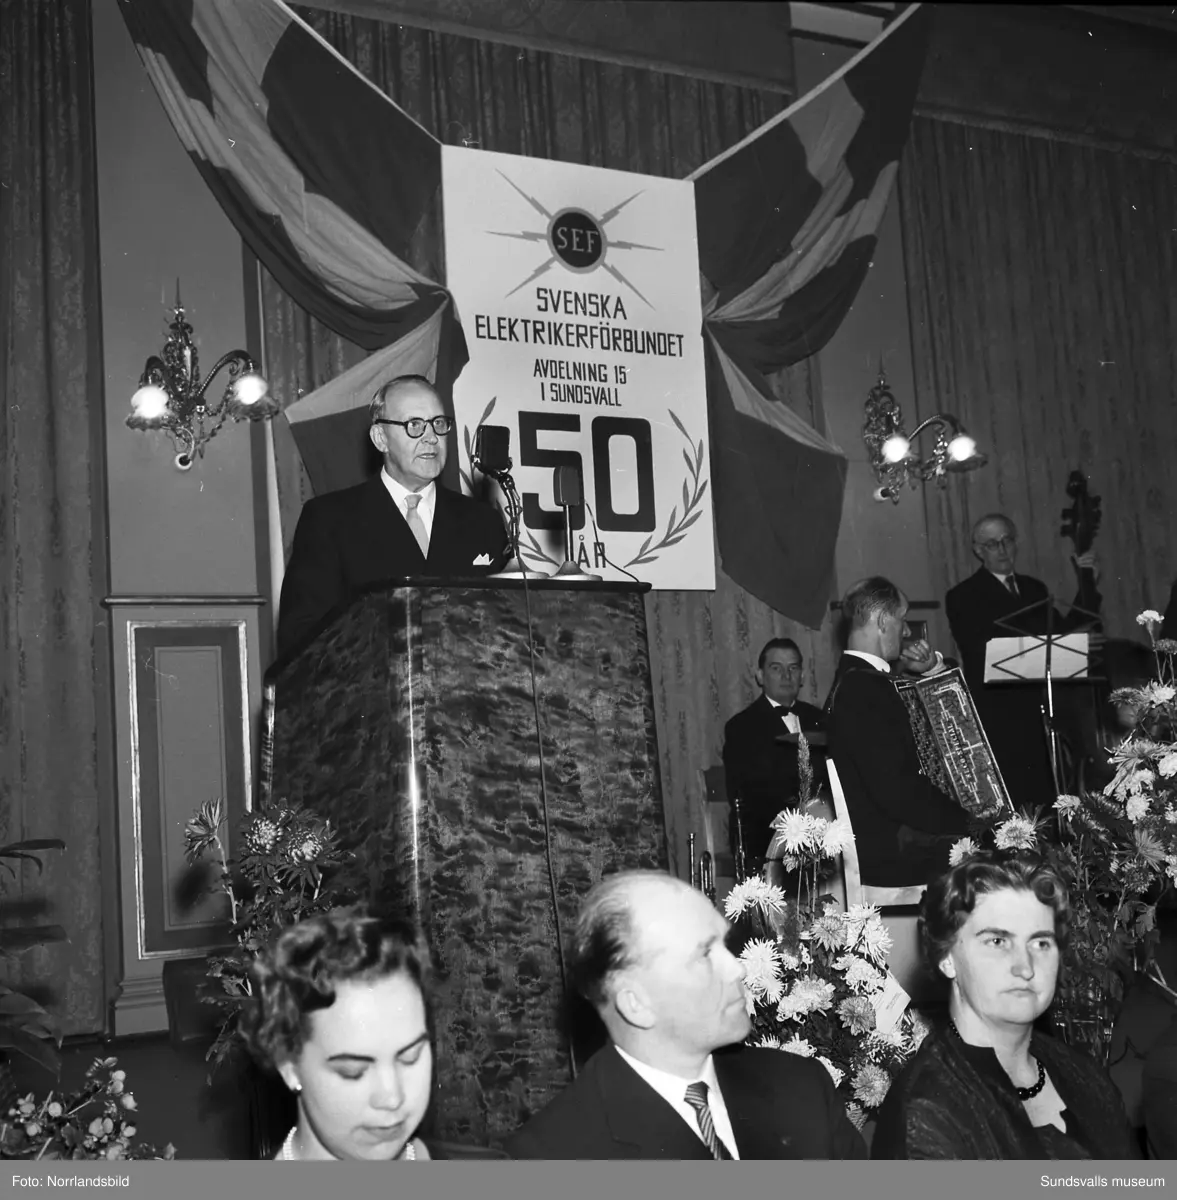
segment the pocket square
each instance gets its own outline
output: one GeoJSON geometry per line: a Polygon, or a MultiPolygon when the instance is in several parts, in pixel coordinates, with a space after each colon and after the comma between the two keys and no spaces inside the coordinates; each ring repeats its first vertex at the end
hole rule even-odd
{"type": "Polygon", "coordinates": [[[490,565],[492,560],[489,554],[483,553],[475,557],[472,564],[474,566],[483,566],[490,565]]]}

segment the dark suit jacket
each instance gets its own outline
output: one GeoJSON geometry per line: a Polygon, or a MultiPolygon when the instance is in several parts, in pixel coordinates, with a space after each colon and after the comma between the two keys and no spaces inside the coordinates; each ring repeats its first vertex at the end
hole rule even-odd
{"type": "Polygon", "coordinates": [[[488,574],[500,568],[506,555],[507,537],[503,521],[492,507],[437,485],[435,509],[426,560],[401,513],[378,474],[361,485],[310,499],[301,512],[282,588],[278,651],[284,654],[299,645],[363,588],[399,577],[469,578],[488,574]],[[490,565],[474,566],[474,559],[482,554],[490,557],[490,565]]]}
{"type": "MultiPolygon", "coordinates": [[[[610,1045],[592,1057],[574,1082],[508,1141],[506,1151],[515,1159],[575,1160],[640,1159],[710,1160],[710,1153],[678,1113],[641,1078],[610,1045]]],[[[865,1143],[849,1120],[823,1065],[779,1050],[734,1046],[714,1053],[716,1072],[741,1159],[865,1159],[865,1143]]]]}
{"type": "MultiPolygon", "coordinates": [[[[746,854],[752,857],[763,858],[771,838],[769,824],[783,808],[795,806],[799,787],[797,747],[776,742],[776,737],[787,731],[781,714],[762,693],[760,697],[726,723],[723,750],[723,761],[729,802],[739,795],[746,854]]],[[[824,719],[820,709],[803,701],[797,701],[793,707],[804,733],[824,730],[824,719]]],[[[824,768],[814,755],[815,787],[824,782],[824,768]]]]}
{"type": "Polygon", "coordinates": [[[841,780],[854,833],[863,884],[878,886],[924,885],[930,872],[947,867],[946,857],[933,845],[900,844],[903,827],[927,835],[963,835],[969,826],[965,811],[922,773],[918,751],[905,706],[888,675],[858,656],[842,654],[826,708],[830,755],[841,780]]]}

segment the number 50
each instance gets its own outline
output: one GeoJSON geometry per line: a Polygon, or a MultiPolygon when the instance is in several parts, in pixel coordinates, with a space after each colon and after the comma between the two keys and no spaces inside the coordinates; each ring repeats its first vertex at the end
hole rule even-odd
{"type": "MultiPolygon", "coordinates": [[[[657,528],[651,426],[646,419],[600,416],[590,421],[593,479],[598,529],[603,531],[626,532],[650,532],[657,528]],[[611,441],[618,436],[632,439],[636,453],[638,507],[634,513],[618,513],[613,506],[612,475],[610,456],[611,441]]],[[[556,468],[562,466],[574,466],[583,478],[581,455],[576,451],[540,447],[538,440],[540,432],[581,433],[581,417],[576,414],[521,411],[519,415],[519,466],[556,468]]],[[[531,529],[563,529],[563,509],[548,510],[542,507],[538,493],[524,492],[522,496],[524,522],[531,529]]],[[[572,509],[572,526],[578,530],[584,527],[584,508],[572,509]]]]}

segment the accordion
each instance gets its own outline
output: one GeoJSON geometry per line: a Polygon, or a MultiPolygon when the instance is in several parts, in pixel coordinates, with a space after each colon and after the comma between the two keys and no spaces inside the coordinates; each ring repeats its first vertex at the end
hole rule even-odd
{"type": "Polygon", "coordinates": [[[894,685],[905,705],[920,758],[922,773],[972,816],[987,817],[1012,807],[1005,785],[961,670],[954,668],[925,678],[895,681],[894,685]]]}

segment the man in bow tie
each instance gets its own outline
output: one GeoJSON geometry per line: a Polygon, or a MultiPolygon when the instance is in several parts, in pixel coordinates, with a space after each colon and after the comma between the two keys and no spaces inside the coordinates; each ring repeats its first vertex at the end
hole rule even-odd
{"type": "MultiPolygon", "coordinates": [[[[739,799],[747,873],[758,874],[773,835],[769,823],[785,808],[797,806],[799,788],[798,745],[778,741],[781,735],[801,732],[807,735],[824,730],[824,720],[820,708],[798,699],[803,679],[803,658],[795,641],[784,637],[770,639],[760,652],[755,677],[762,695],[725,724],[723,760],[728,798],[732,805],[731,828],[735,828],[735,799],[739,799]]],[[[820,754],[813,755],[814,793],[826,779],[820,754]]]]}
{"type": "Polygon", "coordinates": [[[729,925],[702,893],[665,873],[634,870],[604,879],[587,896],[573,934],[568,966],[574,987],[595,1007],[609,1034],[609,1044],[586,1063],[576,1080],[518,1131],[505,1146],[513,1158],[560,1160],[649,1159],[701,1160],[866,1158],[866,1145],[848,1118],[826,1068],[814,1059],[741,1044],[751,1030],[743,984],[744,964],[728,950],[729,925]]]}
{"type": "MultiPolygon", "coordinates": [[[[974,523],[971,551],[980,564],[978,571],[948,591],[945,600],[946,615],[961,658],[962,669],[1014,805],[1033,806],[1052,801],[1054,789],[1040,711],[1042,687],[1031,683],[984,683],[986,646],[991,638],[1046,634],[1049,590],[1042,581],[1015,571],[1019,537],[1014,522],[1002,514],[990,513],[974,523]]],[[[1091,619],[1074,610],[1065,616],[1054,609],[1051,624],[1055,635],[1093,626],[1091,619]]],[[[1073,560],[1076,570],[1089,569],[1098,581],[1098,563],[1091,551],[1073,560]]],[[[1098,637],[1092,638],[1092,649],[1098,644],[1098,637]]]]}
{"type": "Polygon", "coordinates": [[[446,415],[440,396],[426,378],[405,375],[381,386],[371,402],[369,436],[384,460],[381,472],[363,484],[308,500],[301,513],[283,583],[278,638],[280,654],[301,646],[364,587],[406,576],[458,579],[490,574],[505,562],[508,538],[500,513],[485,504],[443,487],[438,480],[445,466],[453,420],[446,415]]]}

